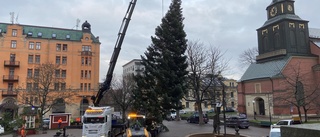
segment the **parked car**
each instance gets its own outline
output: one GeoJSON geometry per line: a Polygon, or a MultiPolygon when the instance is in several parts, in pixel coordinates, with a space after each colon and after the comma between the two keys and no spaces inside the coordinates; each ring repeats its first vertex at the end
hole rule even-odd
{"type": "Polygon", "coordinates": [[[174,120],[176,117],[176,113],[177,112],[174,111],[170,112],[168,115],[167,113],[167,118],[166,116],[167,120],[174,120]]]}
{"type": "MultiPolygon", "coordinates": [[[[199,113],[195,113],[193,114],[189,117],[187,118],[187,122],[190,123],[199,123],[199,113]]],[[[207,114],[203,114],[203,119],[204,123],[208,123],[209,119],[207,114]]]]}
{"type": "MultiPolygon", "coordinates": [[[[230,107],[226,107],[226,111],[224,112],[235,112],[238,111],[234,108],[230,107]]],[[[223,113],[223,110],[222,111],[223,113]]]]}
{"type": "Polygon", "coordinates": [[[288,119],[290,120],[280,120],[274,125],[294,125],[301,124],[303,123],[299,120],[294,120],[288,119]]]}
{"type": "Polygon", "coordinates": [[[43,128],[48,129],[50,122],[50,118],[43,118],[43,128]]]}
{"type": "Polygon", "coordinates": [[[186,114],[188,112],[184,110],[180,110],[179,113],[180,114],[186,114]]]}
{"type": "Polygon", "coordinates": [[[226,126],[233,127],[245,128],[249,128],[249,120],[247,118],[238,116],[231,116],[227,118],[226,117],[225,124],[226,122],[226,126]]]}

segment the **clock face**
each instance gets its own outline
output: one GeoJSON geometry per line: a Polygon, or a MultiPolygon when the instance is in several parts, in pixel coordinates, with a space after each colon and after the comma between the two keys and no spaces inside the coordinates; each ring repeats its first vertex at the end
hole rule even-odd
{"type": "Polygon", "coordinates": [[[272,16],[272,17],[276,15],[277,13],[277,6],[276,8],[275,6],[271,8],[270,11],[270,16],[272,16]]]}
{"type": "Polygon", "coordinates": [[[290,5],[287,6],[288,11],[292,11],[293,9],[294,8],[290,5]]]}

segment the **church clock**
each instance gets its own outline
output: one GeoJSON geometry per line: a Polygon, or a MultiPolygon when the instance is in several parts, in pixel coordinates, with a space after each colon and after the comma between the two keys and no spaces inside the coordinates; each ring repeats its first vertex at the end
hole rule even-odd
{"type": "Polygon", "coordinates": [[[273,17],[277,14],[278,10],[276,6],[275,6],[271,8],[270,11],[270,16],[273,17]]]}

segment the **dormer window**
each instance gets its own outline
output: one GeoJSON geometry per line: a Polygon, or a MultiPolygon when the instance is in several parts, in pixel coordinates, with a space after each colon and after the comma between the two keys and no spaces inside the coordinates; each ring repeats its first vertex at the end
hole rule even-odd
{"type": "Polygon", "coordinates": [[[38,37],[42,37],[42,32],[38,32],[38,37]]]}
{"type": "Polygon", "coordinates": [[[54,33],[52,34],[52,38],[54,38],[55,39],[57,35],[54,33]]]}
{"type": "Polygon", "coordinates": [[[27,36],[32,36],[33,33],[31,32],[29,32],[28,31],[27,36]]]}
{"type": "Polygon", "coordinates": [[[66,36],[66,39],[70,40],[70,35],[68,33],[66,36]]]}
{"type": "Polygon", "coordinates": [[[2,33],[2,29],[0,27],[0,33],[2,33]]]}

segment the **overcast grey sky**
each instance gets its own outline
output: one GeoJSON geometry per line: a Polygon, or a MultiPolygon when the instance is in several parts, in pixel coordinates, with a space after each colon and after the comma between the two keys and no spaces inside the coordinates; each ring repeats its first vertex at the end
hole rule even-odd
{"type": "MultiPolygon", "coordinates": [[[[257,34],[256,29],[262,26],[267,19],[267,13],[266,8],[273,0],[182,0],[183,14],[185,18],[184,22],[188,40],[191,41],[199,40],[205,44],[218,47],[225,52],[225,58],[230,60],[230,66],[231,70],[227,74],[229,78],[240,79],[246,68],[240,68],[238,61],[239,54],[245,50],[252,47],[257,47],[257,34]]],[[[90,23],[93,34],[100,37],[101,45],[100,70],[100,81],[105,78],[107,70],[119,29],[128,6],[131,0],[9,0],[0,0],[2,3],[0,10],[0,22],[10,23],[10,12],[15,12],[16,17],[18,14],[18,23],[22,24],[53,27],[75,29],[77,19],[81,20],[80,25],[86,20],[90,23]]],[[[146,48],[151,42],[150,37],[155,35],[155,29],[161,22],[162,14],[166,13],[172,0],[138,0],[120,53],[115,72],[118,76],[122,74],[122,65],[133,59],[140,59],[140,55],[144,54],[146,48]]],[[[309,21],[309,27],[314,28],[320,28],[320,23],[319,10],[320,0],[296,0],[295,5],[295,13],[303,19],[309,21]]]]}

